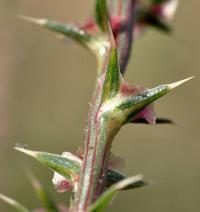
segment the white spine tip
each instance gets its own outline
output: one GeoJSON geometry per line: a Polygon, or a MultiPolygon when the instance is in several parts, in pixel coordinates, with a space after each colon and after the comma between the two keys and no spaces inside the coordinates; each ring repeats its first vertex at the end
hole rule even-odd
{"type": "Polygon", "coordinates": [[[173,89],[186,82],[194,78],[194,76],[187,78],[183,80],[181,80],[177,82],[169,84],[168,87],[171,89],[173,89]]]}
{"type": "Polygon", "coordinates": [[[14,147],[14,149],[21,152],[33,157],[36,157],[37,155],[37,153],[33,151],[25,149],[26,148],[18,147],[14,147]]]}
{"type": "Polygon", "coordinates": [[[31,23],[43,26],[44,25],[47,23],[47,19],[40,19],[36,18],[23,15],[19,15],[19,19],[20,18],[31,23]]]}

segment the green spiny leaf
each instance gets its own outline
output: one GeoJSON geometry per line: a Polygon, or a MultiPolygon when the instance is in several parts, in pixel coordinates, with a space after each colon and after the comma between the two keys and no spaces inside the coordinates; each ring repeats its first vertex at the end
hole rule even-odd
{"type": "MultiPolygon", "coordinates": [[[[107,187],[109,187],[114,184],[120,181],[128,178],[128,177],[121,174],[121,173],[110,170],[108,170],[107,177],[107,187]]],[[[147,184],[147,182],[146,182],[142,179],[139,181],[137,181],[132,184],[129,185],[129,186],[122,188],[122,190],[126,190],[138,188],[144,186],[148,185],[147,184]]]]}
{"type": "Polygon", "coordinates": [[[80,173],[80,164],[76,161],[74,160],[60,155],[43,152],[40,152],[28,150],[20,147],[15,147],[15,149],[28,155],[36,159],[40,162],[48,167],[54,171],[58,172],[60,174],[65,177],[69,180],[73,180],[73,177],[80,173]]]}
{"type": "Polygon", "coordinates": [[[64,36],[64,37],[68,37],[80,44],[84,47],[92,52],[96,57],[98,62],[99,70],[99,75],[101,72],[101,70],[105,60],[105,55],[106,57],[108,43],[105,39],[101,37],[97,37],[90,35],[83,30],[72,24],[68,24],[60,23],[58,22],[45,19],[39,19],[31,17],[23,16],[19,16],[22,18],[27,21],[41,26],[47,29],[55,32],[64,36]]]}
{"type": "Polygon", "coordinates": [[[0,194],[0,199],[7,203],[17,210],[17,211],[22,212],[30,212],[30,210],[28,209],[20,203],[13,199],[6,196],[2,194],[0,194]]]}
{"type": "MultiPolygon", "coordinates": [[[[55,171],[64,177],[69,180],[72,180],[73,176],[76,176],[80,174],[81,170],[81,163],[75,161],[75,160],[65,157],[67,156],[53,154],[44,152],[31,151],[20,147],[15,147],[15,149],[28,155],[36,159],[40,162],[54,171],[55,171]]],[[[107,186],[110,186],[119,181],[123,179],[128,178],[127,177],[113,170],[108,170],[107,181],[107,186]]],[[[35,188],[42,189],[39,182],[34,178],[30,176],[32,182],[35,188]]],[[[138,187],[140,187],[134,184],[133,185],[125,189],[129,189],[138,187]]],[[[43,194],[43,196],[45,191],[40,190],[43,194]]]]}
{"type": "Polygon", "coordinates": [[[34,189],[36,193],[38,198],[40,201],[42,205],[46,210],[46,211],[51,212],[57,212],[59,211],[56,205],[50,197],[46,191],[43,187],[41,183],[35,178],[36,177],[32,175],[34,174],[30,174],[30,173],[28,174],[34,189]]]}
{"type": "Polygon", "coordinates": [[[107,6],[106,0],[96,0],[95,11],[95,16],[96,22],[102,31],[108,31],[108,22],[109,18],[107,6]]]}
{"type": "Polygon", "coordinates": [[[60,23],[58,22],[45,19],[40,19],[31,17],[23,16],[21,15],[20,17],[27,21],[41,26],[45,28],[70,38],[77,42],[94,53],[94,54],[99,56],[101,54],[100,51],[104,46],[103,41],[97,37],[92,36],[87,33],[82,29],[72,24],[68,24],[60,23]]]}
{"type": "Polygon", "coordinates": [[[90,208],[89,211],[92,212],[98,212],[103,211],[103,210],[110,202],[114,196],[118,191],[123,189],[131,185],[132,184],[136,184],[134,183],[141,182],[143,179],[144,178],[140,175],[136,175],[138,176],[132,176],[134,177],[127,178],[117,183],[112,186],[102,194],[90,208]]]}
{"type": "Polygon", "coordinates": [[[117,110],[121,111],[125,111],[124,112],[125,117],[127,114],[127,119],[124,121],[126,122],[145,107],[146,106],[158,99],[164,95],[168,93],[173,89],[178,86],[193,78],[194,77],[191,77],[184,80],[179,81],[171,84],[167,84],[161,85],[157,87],[146,91],[140,94],[132,96],[126,96],[122,98],[121,102],[118,107],[117,110]]]}
{"type": "Polygon", "coordinates": [[[25,20],[32,23],[42,26],[50,30],[64,35],[78,42],[84,46],[84,47],[88,47],[88,46],[92,39],[92,36],[91,36],[84,31],[85,30],[80,29],[74,25],[72,24],[66,24],[53,21],[46,19],[41,19],[25,16],[21,15],[20,17],[25,20]]]}
{"type": "Polygon", "coordinates": [[[105,74],[105,78],[103,86],[102,97],[102,102],[111,98],[118,94],[120,88],[121,82],[121,77],[119,67],[118,56],[117,49],[113,35],[110,28],[111,40],[111,46],[108,59],[108,64],[107,69],[105,74]]]}

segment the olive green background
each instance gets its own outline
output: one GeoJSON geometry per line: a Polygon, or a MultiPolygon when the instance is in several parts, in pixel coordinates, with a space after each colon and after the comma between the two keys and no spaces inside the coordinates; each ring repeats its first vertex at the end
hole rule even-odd
{"type": "MultiPolygon", "coordinates": [[[[54,191],[51,181],[52,172],[39,164],[32,159],[13,150],[16,143],[27,144],[32,150],[44,150],[49,152],[58,153],[65,151],[73,151],[84,143],[84,128],[96,74],[96,64],[95,59],[89,52],[68,40],[62,42],[53,34],[21,20],[16,17],[20,14],[38,17],[44,17],[65,22],[84,20],[91,15],[93,1],[73,0],[36,0],[32,1],[22,0],[0,0],[0,192],[18,200],[31,208],[40,206],[25,173],[28,168],[39,178],[57,201],[67,202],[68,194],[59,194],[54,191]]],[[[121,192],[112,205],[108,207],[107,211],[168,212],[200,212],[200,138],[199,119],[200,95],[199,91],[200,47],[200,18],[199,11],[200,3],[196,0],[182,0],[173,23],[175,30],[173,35],[169,36],[151,29],[136,41],[132,54],[132,58],[128,67],[126,78],[128,82],[151,87],[155,86],[161,83],[173,82],[193,75],[197,77],[190,82],[178,88],[168,95],[159,100],[155,105],[158,115],[171,118],[178,124],[171,126],[167,125],[153,126],[131,125],[124,126],[116,138],[113,145],[113,152],[125,158],[126,166],[124,172],[128,175],[142,173],[152,182],[151,186],[136,190],[121,192]]],[[[15,211],[0,201],[0,212],[15,211]]]]}

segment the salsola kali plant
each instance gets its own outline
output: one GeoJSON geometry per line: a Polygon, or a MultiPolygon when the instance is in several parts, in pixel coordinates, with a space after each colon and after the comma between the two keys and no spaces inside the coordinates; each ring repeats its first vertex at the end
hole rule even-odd
{"type": "MultiPolygon", "coordinates": [[[[71,200],[69,206],[64,206],[53,202],[35,177],[30,177],[43,207],[37,211],[49,211],[53,212],[62,211],[76,211],[87,212],[102,211],[108,204],[119,190],[133,189],[147,185],[149,183],[143,179],[142,175],[127,177],[120,172],[119,168],[122,164],[122,160],[111,153],[111,147],[114,138],[124,124],[131,123],[146,123],[150,124],[171,123],[171,120],[163,118],[156,118],[155,112],[152,103],[176,87],[190,79],[190,78],[170,84],[164,84],[154,88],[150,89],[140,86],[131,85],[124,81],[124,76],[131,53],[134,39],[151,26],[169,34],[172,30],[170,26],[170,21],[173,17],[179,0],[151,0],[145,3],[141,0],[95,0],[94,17],[90,18],[85,24],[64,24],[44,19],[39,19],[21,16],[26,20],[41,26],[71,39],[75,41],[90,51],[96,56],[98,65],[96,85],[87,121],[86,131],[85,146],[83,151],[79,149],[75,154],[69,152],[65,152],[61,155],[44,152],[32,151],[20,146],[14,148],[34,158],[54,171],[53,184],[58,192],[71,192],[71,200]]],[[[13,206],[20,212],[27,212],[31,211],[18,202],[0,194],[0,198],[13,206]]]]}

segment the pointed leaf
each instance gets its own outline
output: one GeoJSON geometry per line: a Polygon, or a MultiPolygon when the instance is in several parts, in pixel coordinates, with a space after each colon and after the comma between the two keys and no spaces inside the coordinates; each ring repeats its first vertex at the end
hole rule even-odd
{"type": "Polygon", "coordinates": [[[111,31],[110,30],[111,36],[111,46],[108,61],[107,69],[105,74],[105,78],[103,86],[102,97],[102,102],[113,97],[118,94],[120,87],[121,81],[121,77],[119,67],[118,59],[117,48],[115,43],[114,38],[111,31]]]}
{"type": "Polygon", "coordinates": [[[2,194],[0,194],[0,199],[7,203],[17,210],[17,211],[22,212],[30,212],[30,210],[28,209],[20,203],[15,200],[8,197],[2,194]]]}
{"type": "Polygon", "coordinates": [[[100,75],[102,71],[102,67],[104,66],[106,54],[107,54],[108,44],[107,40],[103,37],[92,36],[82,29],[72,24],[68,24],[60,23],[58,22],[45,19],[39,19],[31,17],[23,16],[19,16],[25,20],[35,24],[39,25],[57,33],[70,38],[77,42],[90,51],[96,56],[98,64],[98,74],[100,75]]]}
{"type": "Polygon", "coordinates": [[[167,84],[161,85],[157,87],[146,91],[142,93],[137,95],[129,96],[122,97],[121,102],[118,106],[117,110],[122,111],[124,111],[124,116],[127,117],[124,121],[127,122],[132,118],[146,106],[158,99],[164,95],[168,93],[173,89],[178,86],[193,78],[194,77],[190,77],[190,78],[176,82],[177,83],[167,84]]]}
{"type": "Polygon", "coordinates": [[[109,18],[107,6],[106,0],[96,0],[95,11],[95,16],[96,22],[102,31],[108,31],[108,22],[109,18]]]}
{"type": "Polygon", "coordinates": [[[104,52],[105,46],[104,41],[101,39],[97,37],[90,35],[82,29],[72,24],[68,24],[60,23],[58,22],[45,19],[39,19],[31,17],[23,16],[21,15],[20,17],[29,22],[39,25],[62,35],[70,38],[77,42],[94,53],[98,58],[102,56],[102,52],[104,52]]]}
{"type": "MultiPolygon", "coordinates": [[[[81,171],[81,164],[82,164],[81,160],[78,160],[76,156],[70,153],[68,153],[68,158],[66,153],[63,155],[58,155],[44,152],[32,151],[25,149],[21,147],[15,147],[15,149],[28,155],[34,158],[57,173],[66,178],[67,182],[71,182],[75,179],[73,178],[79,175],[81,171]]],[[[108,187],[121,180],[126,178],[128,177],[124,176],[117,172],[109,169],[108,171],[107,180],[107,185],[108,187]]],[[[32,182],[35,186],[36,187],[42,189],[42,188],[35,178],[34,179],[33,177],[32,182]]],[[[135,188],[138,186],[134,184],[129,188],[125,188],[128,189],[135,188]]],[[[45,191],[40,191],[43,192],[45,191]]]]}
{"type": "Polygon", "coordinates": [[[134,183],[140,182],[144,178],[140,175],[137,175],[123,180],[117,183],[112,186],[102,194],[90,208],[89,211],[92,212],[98,212],[103,211],[103,210],[110,202],[114,196],[118,191],[123,189],[134,183]]]}
{"type": "Polygon", "coordinates": [[[33,188],[34,188],[38,198],[40,201],[42,205],[46,210],[46,211],[51,212],[57,212],[59,211],[56,205],[52,200],[46,191],[43,187],[41,183],[36,179],[33,175],[29,173],[29,177],[33,186],[33,188]]]}
{"type": "Polygon", "coordinates": [[[36,159],[43,164],[47,166],[51,169],[57,172],[63,176],[70,180],[73,180],[75,176],[77,176],[80,172],[80,162],[76,160],[73,160],[73,158],[68,157],[55,154],[48,153],[44,152],[40,152],[28,150],[20,147],[15,147],[15,149],[28,155],[36,159]]]}
{"type": "Polygon", "coordinates": [[[19,17],[27,21],[44,27],[55,32],[60,33],[80,43],[84,46],[87,47],[89,42],[91,41],[92,37],[83,30],[72,24],[66,24],[53,21],[46,19],[40,19],[32,17],[24,16],[22,15],[19,17]]]}
{"type": "MultiPolygon", "coordinates": [[[[118,183],[120,181],[128,178],[129,177],[125,176],[118,172],[110,170],[108,170],[107,179],[107,187],[109,187],[116,183],[118,183]]],[[[133,182],[133,183],[123,188],[122,189],[122,190],[126,190],[138,188],[144,186],[148,185],[147,184],[147,182],[146,182],[142,179],[139,181],[133,182]]]]}

